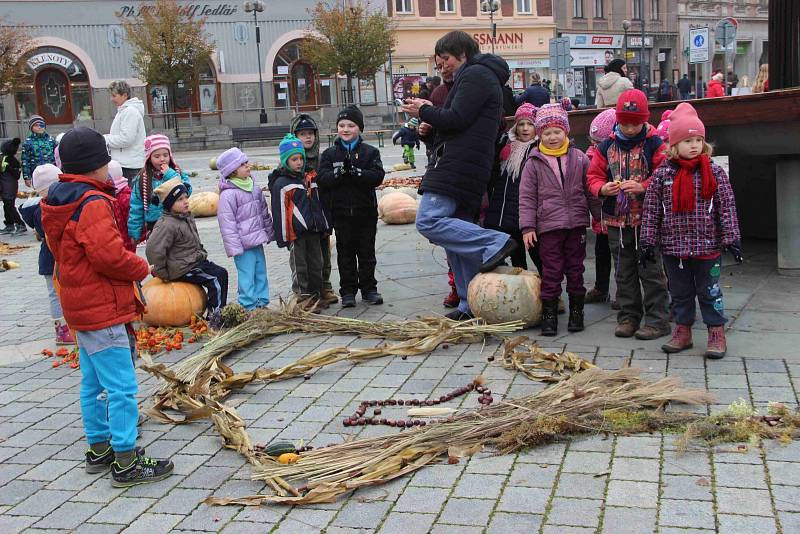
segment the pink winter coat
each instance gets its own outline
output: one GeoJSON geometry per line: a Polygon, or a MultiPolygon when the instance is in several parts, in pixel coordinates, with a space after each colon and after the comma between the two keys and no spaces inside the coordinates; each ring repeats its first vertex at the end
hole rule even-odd
{"type": "Polygon", "coordinates": [[[252,191],[248,192],[239,188],[225,178],[221,178],[219,184],[220,196],[217,216],[225,250],[228,257],[238,256],[246,250],[268,243],[274,239],[274,232],[273,223],[261,188],[254,182],[252,191]]]}

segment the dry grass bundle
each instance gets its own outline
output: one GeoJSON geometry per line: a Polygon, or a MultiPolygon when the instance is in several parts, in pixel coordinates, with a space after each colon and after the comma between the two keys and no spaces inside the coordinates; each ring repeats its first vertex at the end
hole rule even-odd
{"type": "Polygon", "coordinates": [[[539,347],[536,342],[530,343],[528,337],[524,336],[504,340],[502,351],[502,364],[505,369],[523,372],[529,379],[546,382],[558,382],[568,378],[578,372],[595,367],[593,364],[571,352],[564,351],[560,353],[546,352],[539,347]]]}
{"type": "Polygon", "coordinates": [[[210,499],[206,502],[221,504],[258,504],[269,502],[288,504],[307,504],[333,501],[339,496],[360,487],[383,483],[421,468],[447,454],[455,462],[459,456],[475,454],[485,446],[494,446],[502,453],[537,444],[566,432],[611,430],[598,425],[589,416],[601,417],[602,411],[656,409],[671,401],[698,404],[710,403],[710,396],[706,391],[681,388],[676,380],[667,378],[654,382],[640,380],[638,370],[624,369],[613,371],[591,368],[536,394],[479,409],[460,412],[443,423],[424,427],[416,427],[398,434],[358,440],[301,453],[300,461],[291,465],[282,465],[262,459],[255,468],[254,478],[268,481],[299,482],[305,483],[286,495],[259,495],[237,499],[210,499]],[[536,428],[545,428],[544,432],[534,433],[536,428]]]}

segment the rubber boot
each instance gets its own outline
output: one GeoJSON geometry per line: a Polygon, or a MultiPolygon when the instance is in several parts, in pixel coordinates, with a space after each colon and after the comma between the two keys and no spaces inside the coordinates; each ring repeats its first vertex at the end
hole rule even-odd
{"type": "Polygon", "coordinates": [[[558,299],[542,300],[543,308],[541,323],[541,336],[556,336],[557,334],[558,321],[557,317],[558,303],[558,299]]]}
{"type": "Polygon", "coordinates": [[[584,307],[585,295],[569,294],[569,308],[570,310],[567,328],[569,332],[578,332],[584,330],[584,307]]]}
{"type": "Polygon", "coordinates": [[[720,359],[725,356],[727,348],[724,326],[708,326],[708,336],[707,351],[705,352],[705,356],[710,359],[720,359]]]}
{"type": "Polygon", "coordinates": [[[673,331],[671,340],[660,348],[666,353],[676,353],[693,347],[692,333],[690,325],[682,325],[678,324],[673,331]]]}

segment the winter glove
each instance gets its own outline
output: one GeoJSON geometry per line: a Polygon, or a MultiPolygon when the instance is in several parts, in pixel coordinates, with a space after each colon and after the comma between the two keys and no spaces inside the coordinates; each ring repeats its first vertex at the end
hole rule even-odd
{"type": "Polygon", "coordinates": [[[741,247],[741,243],[738,239],[726,247],[726,249],[733,257],[737,264],[743,264],[743,256],[741,247]]]}
{"type": "Polygon", "coordinates": [[[655,247],[651,245],[642,244],[638,250],[638,262],[642,268],[646,268],[649,261],[655,263],[655,247]]]}

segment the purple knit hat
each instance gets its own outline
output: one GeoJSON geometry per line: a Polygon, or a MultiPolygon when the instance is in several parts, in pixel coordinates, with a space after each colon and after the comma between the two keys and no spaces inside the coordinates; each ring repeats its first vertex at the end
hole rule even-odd
{"type": "Polygon", "coordinates": [[[616,112],[614,108],[610,108],[605,110],[596,116],[591,123],[589,131],[589,135],[592,140],[599,143],[610,137],[616,122],[616,112]]]}
{"type": "Polygon", "coordinates": [[[248,157],[238,147],[233,147],[220,154],[217,158],[217,167],[219,170],[222,177],[226,178],[232,174],[243,164],[248,162],[248,157]]]}
{"type": "Polygon", "coordinates": [[[567,113],[560,104],[545,104],[536,112],[535,126],[537,134],[541,136],[542,132],[549,127],[559,127],[569,134],[570,130],[567,113]]]}

